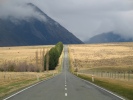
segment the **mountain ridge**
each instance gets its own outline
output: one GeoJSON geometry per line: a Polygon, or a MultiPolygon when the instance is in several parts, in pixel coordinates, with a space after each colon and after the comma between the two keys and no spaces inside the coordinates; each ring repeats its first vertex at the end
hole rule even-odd
{"type": "Polygon", "coordinates": [[[12,19],[14,18],[10,17],[11,18],[4,20],[6,19],[0,19],[0,46],[18,46],[35,45],[46,45],[55,44],[60,41],[64,43],[65,44],[79,44],[84,43],[80,40],[70,32],[62,26],[57,22],[55,21],[42,11],[36,6],[32,4],[28,4],[28,6],[30,6],[45,17],[48,20],[44,21],[40,20],[35,18],[34,17],[27,20],[13,20],[17,22],[13,22],[12,19]]]}
{"type": "Polygon", "coordinates": [[[133,42],[133,39],[131,38],[125,39],[121,36],[120,35],[113,32],[107,32],[109,33],[104,33],[96,35],[90,38],[89,40],[85,41],[85,43],[104,43],[117,42],[133,42]]]}

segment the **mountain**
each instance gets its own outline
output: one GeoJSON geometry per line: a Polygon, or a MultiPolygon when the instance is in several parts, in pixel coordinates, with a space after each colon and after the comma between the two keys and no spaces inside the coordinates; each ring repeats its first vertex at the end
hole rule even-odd
{"type": "Polygon", "coordinates": [[[119,35],[114,33],[115,32],[110,32],[106,33],[103,33],[95,36],[84,42],[87,43],[103,43],[116,42],[132,42],[133,40],[132,38],[128,39],[125,39],[119,35]]]}
{"type": "Polygon", "coordinates": [[[84,43],[80,40],[70,32],[62,26],[57,22],[55,21],[47,15],[36,6],[32,4],[26,4],[29,6],[33,7],[35,11],[40,13],[48,20],[46,21],[42,21],[38,19],[34,18],[29,18],[31,19],[27,21],[25,20],[14,20],[15,22],[11,21],[14,19],[12,17],[8,19],[0,19],[0,46],[16,46],[33,45],[46,45],[55,44],[60,41],[64,43],[65,44],[79,44],[84,43]]]}

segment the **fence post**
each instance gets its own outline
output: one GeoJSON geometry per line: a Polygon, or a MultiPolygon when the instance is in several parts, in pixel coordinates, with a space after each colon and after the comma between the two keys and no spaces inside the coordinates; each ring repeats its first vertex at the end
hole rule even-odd
{"type": "Polygon", "coordinates": [[[128,82],[130,79],[130,71],[128,71],[128,82]]]}
{"type": "Polygon", "coordinates": [[[125,79],[125,72],[123,72],[123,79],[125,79]]]}
{"type": "Polygon", "coordinates": [[[36,75],[37,79],[38,82],[39,80],[39,75],[36,75]]]}
{"type": "Polygon", "coordinates": [[[94,82],[94,75],[92,75],[92,82],[94,82]]]}
{"type": "Polygon", "coordinates": [[[119,71],[118,73],[118,80],[119,78],[119,71]]]}

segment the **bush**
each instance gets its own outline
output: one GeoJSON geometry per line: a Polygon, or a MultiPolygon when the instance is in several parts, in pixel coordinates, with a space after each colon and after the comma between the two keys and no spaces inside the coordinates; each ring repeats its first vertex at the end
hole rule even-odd
{"type": "Polygon", "coordinates": [[[45,57],[44,57],[44,70],[46,70],[46,64],[49,63],[49,70],[54,70],[58,64],[59,58],[61,54],[63,49],[63,45],[62,42],[57,43],[55,46],[56,46],[50,49],[50,51],[45,55],[45,57]],[[49,61],[49,62],[46,62],[49,61]],[[47,59],[47,58],[49,58],[47,59]],[[48,59],[50,59],[48,60],[48,59]],[[49,56],[49,57],[48,56],[49,56]]]}
{"type": "Polygon", "coordinates": [[[36,67],[36,66],[32,64],[28,64],[24,61],[25,62],[20,62],[17,64],[13,61],[9,61],[5,64],[2,64],[0,68],[0,71],[4,71],[15,72],[39,72],[39,67],[36,67]]]}
{"type": "Polygon", "coordinates": [[[61,55],[63,48],[63,44],[64,43],[60,42],[56,44],[55,47],[57,50],[59,54],[59,57],[61,55]]]}
{"type": "Polygon", "coordinates": [[[58,63],[59,57],[60,56],[59,53],[55,47],[53,47],[49,52],[49,70],[54,70],[58,63]]]}

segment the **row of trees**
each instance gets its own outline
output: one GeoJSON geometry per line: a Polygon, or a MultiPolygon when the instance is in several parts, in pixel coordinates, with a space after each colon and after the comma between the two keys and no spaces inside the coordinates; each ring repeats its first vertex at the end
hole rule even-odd
{"type": "Polygon", "coordinates": [[[58,64],[59,58],[62,52],[63,48],[63,43],[62,42],[58,42],[55,46],[55,47],[52,48],[48,51],[50,52],[47,52],[46,56],[45,54],[44,65],[44,70],[54,70],[58,64]]]}
{"type": "Polygon", "coordinates": [[[55,47],[54,47],[49,50],[46,49],[46,51],[44,48],[40,50],[40,52],[37,50],[35,53],[35,58],[31,60],[34,60],[29,62],[31,63],[29,63],[26,61],[15,61],[17,60],[11,61],[6,61],[1,65],[0,70],[1,71],[19,72],[39,72],[49,70],[54,70],[58,64],[59,58],[61,54],[63,49],[63,45],[62,42],[60,42],[56,44],[55,47]]]}
{"type": "Polygon", "coordinates": [[[40,70],[40,68],[35,66],[36,65],[31,63],[29,64],[25,61],[17,63],[14,61],[8,61],[4,63],[3,63],[0,68],[0,71],[5,72],[5,71],[14,72],[39,72],[40,70]]]}

